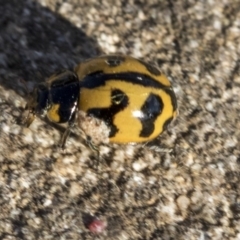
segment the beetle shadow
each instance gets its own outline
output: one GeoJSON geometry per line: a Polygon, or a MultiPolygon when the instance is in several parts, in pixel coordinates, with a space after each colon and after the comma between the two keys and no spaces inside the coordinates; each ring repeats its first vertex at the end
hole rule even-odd
{"type": "Polygon", "coordinates": [[[1,1],[0,8],[0,85],[6,90],[11,89],[25,98],[28,97],[20,91],[21,85],[17,81],[23,78],[27,85],[32,82],[33,85],[38,82],[44,81],[48,76],[57,71],[64,68],[71,68],[78,63],[85,59],[101,54],[102,52],[95,39],[88,36],[81,30],[59,15],[33,1],[27,0],[10,0],[6,1],[1,1]]]}
{"type": "MultiPolygon", "coordinates": [[[[47,77],[56,72],[63,69],[70,69],[80,62],[88,58],[101,54],[102,52],[96,40],[88,36],[79,28],[78,28],[58,14],[53,12],[47,8],[42,6],[36,2],[28,0],[14,0],[0,1],[0,91],[0,97],[4,97],[3,91],[13,91],[22,97],[27,100],[29,91],[31,91],[35,84],[45,81],[47,77]],[[21,78],[24,81],[20,82],[21,78]]],[[[11,106],[15,99],[15,95],[9,93],[10,97],[6,100],[11,106]]],[[[16,124],[22,124],[22,117],[16,117],[16,124]]],[[[58,128],[62,134],[66,128],[58,126],[58,128]]],[[[23,107],[18,107],[19,112],[23,112],[23,107]]]]}

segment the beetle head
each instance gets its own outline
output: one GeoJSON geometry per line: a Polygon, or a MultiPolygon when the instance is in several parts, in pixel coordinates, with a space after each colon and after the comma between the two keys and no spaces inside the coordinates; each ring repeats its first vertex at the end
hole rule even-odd
{"type": "Polygon", "coordinates": [[[49,91],[46,83],[41,83],[35,87],[32,93],[30,94],[29,95],[27,103],[25,107],[25,111],[29,112],[28,113],[24,123],[28,128],[34,120],[36,115],[40,116],[44,115],[48,107],[49,97],[49,91]]]}

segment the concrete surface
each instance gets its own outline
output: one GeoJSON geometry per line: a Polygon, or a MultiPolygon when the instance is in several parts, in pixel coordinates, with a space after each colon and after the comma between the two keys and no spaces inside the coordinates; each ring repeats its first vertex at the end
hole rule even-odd
{"type": "Polygon", "coordinates": [[[78,0],[0,0],[0,192],[0,239],[127,239],[142,239],[200,239],[240,239],[240,120],[240,103],[239,99],[240,85],[240,1],[234,0],[177,1],[143,0],[114,1],[78,0]],[[49,75],[62,68],[70,68],[83,60],[104,53],[124,53],[156,63],[160,68],[172,81],[179,103],[179,115],[168,130],[157,139],[146,145],[100,145],[101,157],[97,168],[98,158],[78,136],[72,135],[67,143],[66,151],[62,152],[56,147],[62,132],[38,118],[28,130],[20,125],[17,120],[21,116],[27,97],[24,85],[20,80],[24,79],[28,88],[32,88],[36,83],[44,81],[49,75]],[[103,233],[94,236],[86,226],[86,221],[91,215],[106,223],[107,227],[103,233]]]}

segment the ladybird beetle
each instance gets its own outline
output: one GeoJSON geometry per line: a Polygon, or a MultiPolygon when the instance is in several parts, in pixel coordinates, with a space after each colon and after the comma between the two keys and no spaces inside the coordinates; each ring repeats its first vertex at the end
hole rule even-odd
{"type": "Polygon", "coordinates": [[[81,63],[72,71],[66,70],[60,73],[52,75],[47,81],[38,85],[34,90],[26,105],[26,109],[29,113],[25,125],[30,126],[36,115],[46,115],[51,122],[58,123],[67,123],[68,126],[62,138],[62,146],[63,148],[68,135],[75,125],[78,125],[84,134],[95,143],[103,142],[124,143],[149,141],[160,135],[177,114],[177,100],[169,80],[154,66],[129,56],[114,55],[92,58],[81,63]]]}

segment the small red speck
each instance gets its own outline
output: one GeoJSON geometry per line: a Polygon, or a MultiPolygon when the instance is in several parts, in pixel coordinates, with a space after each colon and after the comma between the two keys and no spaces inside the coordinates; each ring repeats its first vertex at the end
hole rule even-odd
{"type": "Polygon", "coordinates": [[[96,218],[88,225],[88,229],[91,230],[89,231],[95,234],[97,234],[101,233],[105,230],[106,226],[106,222],[102,220],[96,219],[96,218]]]}

